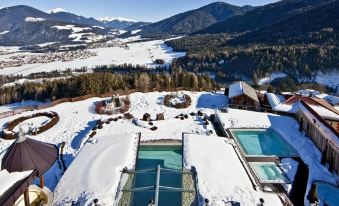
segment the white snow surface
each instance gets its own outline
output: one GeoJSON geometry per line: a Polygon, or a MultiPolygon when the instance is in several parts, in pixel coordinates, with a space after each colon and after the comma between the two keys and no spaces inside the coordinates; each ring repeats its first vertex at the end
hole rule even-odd
{"type": "MultiPolygon", "coordinates": [[[[307,190],[306,195],[311,187],[311,183],[314,181],[323,181],[328,182],[334,184],[339,180],[338,176],[329,172],[327,168],[320,163],[321,157],[321,153],[312,141],[302,133],[298,132],[299,126],[297,121],[292,118],[285,116],[274,115],[276,114],[254,112],[242,110],[230,109],[228,113],[219,113],[218,115],[221,120],[224,127],[227,128],[271,128],[278,132],[299,154],[304,163],[309,166],[309,176],[307,190]]],[[[309,205],[307,200],[305,198],[305,205],[309,205]]]]}
{"type": "Polygon", "coordinates": [[[0,36],[1,35],[5,34],[9,32],[7,29],[6,31],[4,31],[0,32],[0,36]]]}
{"type": "Polygon", "coordinates": [[[88,205],[93,202],[94,197],[95,198],[99,199],[101,205],[110,205],[115,195],[120,179],[122,169],[126,167],[130,169],[133,167],[135,159],[137,146],[137,134],[128,135],[124,134],[120,135],[113,135],[107,134],[107,136],[95,137],[96,141],[86,144],[63,176],[54,192],[54,198],[53,205],[64,205],[71,204],[73,200],[82,205],[88,205]]]}
{"type": "Polygon", "coordinates": [[[326,108],[321,106],[309,105],[309,106],[321,116],[327,119],[335,120],[339,121],[339,115],[330,110],[326,108]]]}
{"type": "Polygon", "coordinates": [[[280,104],[281,104],[286,101],[285,100],[285,99],[283,95],[276,94],[272,93],[267,93],[269,92],[265,93],[266,96],[270,104],[270,105],[272,108],[273,109],[280,104]]]}
{"type": "Polygon", "coordinates": [[[56,9],[52,9],[48,11],[45,12],[48,13],[52,13],[50,14],[54,13],[65,12],[67,11],[61,8],[54,8],[56,9]]]}
{"type": "Polygon", "coordinates": [[[243,93],[243,90],[241,81],[234,83],[231,85],[230,84],[229,91],[229,98],[235,97],[243,93]]]}
{"type": "Polygon", "coordinates": [[[135,34],[139,33],[142,29],[139,29],[131,31],[132,36],[134,34],[135,34]]]}
{"type": "Polygon", "coordinates": [[[29,176],[33,171],[33,170],[26,171],[20,172],[13,172],[9,173],[6,169],[0,171],[0,183],[1,181],[0,188],[0,196],[1,196],[11,187],[17,182],[29,176]]]}
{"type": "Polygon", "coordinates": [[[338,96],[330,95],[323,93],[322,93],[315,95],[315,96],[321,99],[324,99],[325,100],[332,105],[338,105],[339,103],[339,98],[338,96]]]}
{"type": "Polygon", "coordinates": [[[14,103],[6,105],[0,106],[0,113],[2,113],[12,111],[16,109],[23,108],[21,107],[33,106],[37,106],[41,104],[44,104],[44,102],[33,101],[31,100],[26,100],[28,101],[17,102],[19,103],[14,103]]]}
{"type": "Polygon", "coordinates": [[[72,30],[74,32],[80,32],[90,30],[92,29],[89,27],[78,27],[74,25],[68,25],[60,26],[62,25],[57,25],[52,27],[53,28],[55,28],[59,30],[72,30]]]}
{"type": "Polygon", "coordinates": [[[246,206],[250,206],[259,204],[259,198],[263,198],[265,200],[265,204],[279,206],[277,205],[282,205],[277,195],[266,193],[259,191],[255,191],[247,174],[235,152],[232,145],[225,142],[225,138],[208,136],[186,135],[184,145],[184,155],[185,167],[189,169],[193,166],[196,167],[198,178],[198,183],[199,191],[203,197],[209,199],[211,205],[225,205],[225,203],[232,201],[238,202],[242,205],[246,206]]]}
{"type": "Polygon", "coordinates": [[[263,78],[258,81],[259,85],[267,84],[278,78],[286,77],[287,75],[287,74],[280,72],[275,72],[271,74],[266,77],[263,78]]]}
{"type": "Polygon", "coordinates": [[[44,21],[47,19],[35,17],[26,17],[25,20],[25,22],[37,22],[44,21]]]}
{"type": "Polygon", "coordinates": [[[291,158],[283,158],[281,161],[281,163],[279,165],[283,171],[288,177],[291,182],[295,181],[294,180],[295,175],[297,171],[298,166],[298,162],[294,160],[291,158]]]}
{"type": "Polygon", "coordinates": [[[132,19],[121,17],[100,17],[102,18],[97,18],[98,21],[105,21],[109,22],[117,20],[117,21],[124,22],[137,22],[137,21],[132,19]]]}
{"type": "MultiPolygon", "coordinates": [[[[244,185],[239,185],[230,178],[228,180],[236,185],[228,186],[227,180],[220,180],[225,188],[220,188],[221,184],[212,179],[213,186],[206,181],[213,174],[225,178],[227,177],[216,170],[207,170],[205,165],[199,166],[209,160],[212,168],[219,167],[215,162],[226,161],[236,165],[241,164],[233,159],[223,159],[234,155],[234,151],[230,149],[228,145],[218,138],[214,140],[215,132],[212,124],[204,125],[201,117],[189,115],[188,119],[182,120],[173,118],[181,113],[188,114],[200,110],[209,115],[215,113],[215,108],[221,108],[226,106],[228,100],[226,96],[220,93],[200,92],[194,92],[182,91],[191,97],[192,105],[185,109],[176,109],[167,107],[162,104],[164,96],[170,92],[134,93],[130,95],[131,105],[129,112],[136,118],[141,119],[144,113],[149,113],[154,120],[157,113],[164,113],[165,120],[152,122],[159,128],[155,131],[135,125],[132,121],[123,119],[103,125],[103,129],[98,129],[93,141],[87,141],[92,128],[97,120],[116,116],[99,115],[94,112],[94,102],[104,100],[100,98],[94,98],[72,103],[64,103],[38,112],[54,111],[58,113],[60,121],[52,128],[31,138],[58,145],[65,141],[64,154],[67,167],[72,168],[76,155],[80,156],[86,147],[90,148],[103,141],[101,137],[113,137],[122,135],[127,136],[138,132],[142,134],[141,141],[166,139],[181,140],[183,132],[197,134],[206,136],[196,140],[192,140],[192,144],[186,144],[189,148],[186,159],[189,164],[198,167],[199,188],[206,197],[211,197],[210,201],[222,202],[229,197],[236,199],[242,191],[236,188],[243,188],[243,197],[239,197],[239,201],[250,202],[258,202],[258,193],[249,194],[245,191],[250,191],[244,178],[244,185]],[[214,133],[206,138],[210,130],[214,133]],[[212,146],[208,146],[209,139],[212,146]],[[218,190],[211,190],[214,186],[218,190]],[[193,155],[193,150],[198,152],[193,155]],[[204,143],[202,147],[199,142],[204,143]]],[[[320,164],[321,153],[309,138],[298,131],[299,125],[293,118],[266,113],[261,113],[241,110],[229,109],[229,113],[218,113],[225,128],[231,127],[238,128],[246,127],[253,128],[266,128],[273,127],[288,143],[294,147],[310,170],[310,177],[308,182],[307,193],[310,188],[311,181],[320,180],[335,184],[339,180],[338,176],[330,173],[327,168],[320,164]]],[[[57,162],[45,174],[45,185],[53,191],[62,176],[62,172],[59,168],[57,162]]],[[[30,111],[10,117],[0,119],[0,130],[4,124],[21,116],[27,116],[37,111],[30,111]]],[[[8,148],[15,141],[0,139],[0,153],[8,148]]],[[[221,163],[224,172],[230,170],[231,172],[238,171],[239,167],[235,165],[234,170],[227,164],[221,163]]],[[[84,200],[90,200],[92,194],[86,194],[79,199],[84,200]]],[[[73,179],[69,179],[68,186],[72,187],[72,182],[76,181],[77,175],[73,175],[73,179]]],[[[109,193],[116,188],[115,183],[111,181],[109,193]]],[[[114,194],[110,196],[110,205],[114,204],[114,194]]],[[[272,196],[267,201],[275,201],[276,196],[272,196]]],[[[82,167],[77,167],[77,172],[82,173],[82,167]]],[[[70,194],[69,199],[75,198],[75,194],[70,194]]],[[[67,198],[66,193],[58,195],[67,198]]],[[[111,174],[118,170],[110,170],[111,174]]],[[[112,155],[111,160],[117,161],[112,155]]],[[[96,165],[94,159],[91,164],[96,165]]],[[[242,169],[239,174],[244,174],[242,169]]],[[[107,163],[106,168],[111,166],[107,163]]],[[[96,178],[94,174],[91,178],[96,178]]]]}
{"type": "MultiPolygon", "coordinates": [[[[173,59],[185,56],[186,52],[173,52],[173,49],[165,44],[163,39],[145,42],[127,43],[128,49],[120,47],[109,47],[92,49],[88,49],[88,51],[96,53],[98,56],[93,56],[86,59],[78,59],[71,61],[63,62],[59,61],[40,64],[27,64],[17,67],[8,67],[0,70],[0,75],[7,75],[16,74],[29,75],[30,73],[43,72],[48,72],[53,70],[57,70],[61,71],[69,69],[77,69],[85,67],[91,68],[102,65],[118,65],[122,64],[143,65],[150,68],[153,68],[160,65],[154,63],[154,60],[159,59],[164,59],[167,64],[172,64],[173,59]]],[[[70,25],[64,26],[56,26],[56,29],[70,29],[79,31],[84,28],[76,27],[70,25]]],[[[11,57],[23,53],[13,53],[15,54],[0,55],[0,61],[7,61],[11,57]]],[[[33,53],[27,53],[30,55],[38,55],[33,53]]],[[[129,39],[128,41],[133,41],[133,39],[129,39]]],[[[139,39],[137,36],[135,40],[139,39]]]]}
{"type": "Polygon", "coordinates": [[[327,73],[320,72],[316,72],[318,73],[315,75],[314,81],[319,84],[327,85],[328,86],[337,89],[335,88],[339,87],[339,72],[335,71],[327,73]]]}

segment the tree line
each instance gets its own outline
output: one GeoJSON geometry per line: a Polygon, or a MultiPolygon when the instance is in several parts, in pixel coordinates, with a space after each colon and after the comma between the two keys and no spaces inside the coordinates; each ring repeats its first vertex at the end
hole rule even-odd
{"type": "Polygon", "coordinates": [[[190,72],[185,72],[181,70],[173,70],[170,72],[165,72],[151,73],[135,71],[127,74],[107,72],[101,72],[87,73],[78,75],[74,75],[70,77],[51,80],[43,82],[27,82],[8,87],[0,87],[0,105],[3,105],[16,102],[20,102],[24,100],[35,100],[40,101],[61,99],[61,98],[82,96],[90,94],[97,95],[108,93],[112,93],[118,90],[122,90],[126,91],[131,90],[135,90],[143,92],[154,90],[168,90],[178,88],[184,88],[188,90],[196,90],[203,89],[208,90],[215,89],[217,86],[215,82],[207,75],[200,75],[190,72]]]}

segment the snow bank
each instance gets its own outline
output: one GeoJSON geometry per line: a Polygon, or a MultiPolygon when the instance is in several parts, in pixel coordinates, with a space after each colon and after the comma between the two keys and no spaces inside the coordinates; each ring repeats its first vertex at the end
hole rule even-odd
{"type": "Polygon", "coordinates": [[[96,197],[101,205],[111,205],[120,181],[121,171],[124,167],[132,168],[135,159],[137,142],[136,135],[133,134],[129,135],[118,135],[97,137],[97,143],[87,143],[68,169],[63,176],[54,192],[54,205],[60,205],[71,204],[72,201],[76,201],[81,205],[86,205],[92,202],[96,197]]]}
{"type": "Polygon", "coordinates": [[[196,168],[198,175],[198,185],[199,191],[203,197],[209,199],[211,205],[224,205],[228,202],[233,201],[239,202],[242,205],[252,206],[260,203],[258,198],[262,198],[265,200],[265,204],[279,206],[277,205],[282,205],[277,195],[254,190],[249,178],[246,173],[235,152],[232,145],[225,142],[225,138],[208,136],[186,135],[184,145],[184,159],[185,167],[189,169],[192,165],[196,168]]]}

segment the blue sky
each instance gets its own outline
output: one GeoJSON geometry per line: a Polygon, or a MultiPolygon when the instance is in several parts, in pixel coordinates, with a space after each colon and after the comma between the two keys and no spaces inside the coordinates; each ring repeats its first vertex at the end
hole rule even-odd
{"type": "MultiPolygon", "coordinates": [[[[148,21],[155,22],[179,13],[206,5],[216,1],[210,0],[0,0],[0,7],[4,7],[18,5],[28,5],[44,11],[60,7],[70,12],[89,17],[103,17],[108,16],[129,18],[141,21],[148,21]]],[[[278,0],[226,0],[225,2],[235,5],[251,5],[255,6],[262,5],[269,3],[275,2],[278,0]]]]}

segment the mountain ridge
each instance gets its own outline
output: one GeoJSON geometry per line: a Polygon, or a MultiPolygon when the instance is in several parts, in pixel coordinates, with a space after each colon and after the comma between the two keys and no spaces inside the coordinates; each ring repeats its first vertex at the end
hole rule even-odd
{"type": "Polygon", "coordinates": [[[228,18],[235,15],[240,15],[245,13],[255,7],[247,6],[241,7],[228,4],[224,2],[215,2],[199,8],[180,13],[157,22],[148,25],[143,27],[141,34],[144,37],[171,36],[169,35],[183,35],[191,33],[202,29],[217,22],[228,18]]]}

